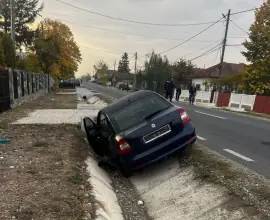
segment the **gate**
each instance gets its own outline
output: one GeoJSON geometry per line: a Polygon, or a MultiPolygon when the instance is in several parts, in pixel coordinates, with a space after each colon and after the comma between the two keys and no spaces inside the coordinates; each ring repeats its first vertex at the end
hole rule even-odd
{"type": "Polygon", "coordinates": [[[5,111],[9,109],[10,109],[10,99],[9,82],[9,75],[8,71],[4,70],[0,70],[0,113],[5,111]]]}

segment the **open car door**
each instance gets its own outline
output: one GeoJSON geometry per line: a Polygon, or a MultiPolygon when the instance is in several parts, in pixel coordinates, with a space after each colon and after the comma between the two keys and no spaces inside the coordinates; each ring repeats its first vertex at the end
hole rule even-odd
{"type": "Polygon", "coordinates": [[[101,137],[101,133],[98,127],[94,121],[88,117],[85,117],[83,120],[85,132],[86,132],[87,139],[89,143],[90,147],[92,147],[93,151],[98,155],[100,156],[104,156],[104,150],[102,146],[100,146],[99,141],[99,140],[101,137]]]}

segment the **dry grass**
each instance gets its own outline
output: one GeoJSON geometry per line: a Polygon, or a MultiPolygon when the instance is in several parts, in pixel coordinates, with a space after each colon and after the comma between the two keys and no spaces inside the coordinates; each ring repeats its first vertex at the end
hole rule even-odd
{"type": "Polygon", "coordinates": [[[180,166],[193,166],[196,171],[196,178],[197,178],[203,181],[207,181],[219,185],[224,186],[228,191],[229,200],[227,201],[226,206],[229,209],[242,208],[251,216],[259,216],[259,219],[270,219],[270,186],[269,181],[260,176],[254,172],[245,168],[210,150],[202,146],[197,144],[180,155],[180,166]]]}
{"type": "Polygon", "coordinates": [[[0,182],[0,220],[12,219],[27,220],[33,219],[38,220],[51,219],[80,220],[87,216],[92,220],[95,216],[94,198],[91,195],[91,187],[87,180],[89,178],[87,174],[85,160],[90,154],[84,135],[78,126],[72,125],[12,125],[7,123],[15,120],[34,109],[68,107],[73,107],[75,103],[75,96],[50,94],[48,97],[41,97],[35,101],[27,103],[20,107],[12,110],[0,115],[0,137],[10,139],[11,143],[4,145],[0,145],[0,171],[1,175],[0,182]]]}

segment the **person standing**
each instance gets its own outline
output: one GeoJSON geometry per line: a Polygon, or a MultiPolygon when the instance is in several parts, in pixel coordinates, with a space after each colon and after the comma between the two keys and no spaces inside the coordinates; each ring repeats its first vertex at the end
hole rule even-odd
{"type": "Polygon", "coordinates": [[[194,84],[192,85],[191,86],[189,90],[189,104],[192,105],[190,104],[194,105],[195,98],[196,94],[196,88],[194,84]]]}
{"type": "Polygon", "coordinates": [[[166,99],[170,98],[170,102],[172,102],[173,94],[174,94],[174,90],[175,86],[173,81],[173,77],[171,77],[170,80],[166,81],[165,84],[166,99]]]}
{"type": "Polygon", "coordinates": [[[181,94],[181,87],[179,87],[181,86],[177,87],[176,92],[176,101],[179,101],[179,98],[181,94]]]}

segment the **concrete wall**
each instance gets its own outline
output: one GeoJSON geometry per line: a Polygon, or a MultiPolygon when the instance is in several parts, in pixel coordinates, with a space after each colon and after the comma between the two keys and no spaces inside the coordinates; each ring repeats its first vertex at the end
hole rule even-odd
{"type": "Polygon", "coordinates": [[[196,87],[196,85],[200,85],[201,92],[202,91],[209,91],[207,90],[211,91],[211,90],[210,86],[209,88],[206,88],[204,84],[205,82],[209,82],[210,80],[210,78],[195,78],[197,79],[192,79],[192,84],[195,84],[196,87]]]}
{"type": "MultiPolygon", "coordinates": [[[[9,80],[10,94],[10,98],[11,108],[15,108],[16,106],[20,105],[25,102],[33,100],[39,97],[48,93],[48,76],[47,74],[39,73],[33,73],[25,72],[18,70],[13,70],[9,69],[9,80]],[[16,100],[14,97],[14,86],[16,86],[17,86],[18,90],[18,97],[16,100]],[[17,85],[14,85],[13,72],[13,71],[16,72],[17,81],[17,85]]],[[[54,81],[52,77],[50,77],[50,87],[51,89],[54,85],[54,81]]]]}

